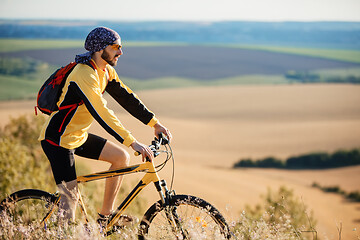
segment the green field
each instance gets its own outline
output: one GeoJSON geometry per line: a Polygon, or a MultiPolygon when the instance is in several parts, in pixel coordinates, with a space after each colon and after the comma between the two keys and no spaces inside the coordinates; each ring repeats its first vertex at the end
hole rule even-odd
{"type": "MultiPolygon", "coordinates": [[[[205,86],[237,85],[240,84],[285,84],[290,82],[285,77],[281,76],[271,76],[251,75],[249,76],[241,76],[223,79],[214,80],[209,82],[199,81],[190,79],[173,77],[171,78],[164,78],[152,79],[144,81],[135,79],[123,78],[122,79],[132,90],[146,90],[164,88],[192,87],[205,86]]],[[[37,92],[45,79],[40,79],[37,81],[33,81],[17,77],[0,75],[0,101],[22,99],[35,99],[37,92]]]]}
{"type": "MultiPolygon", "coordinates": [[[[270,75],[258,74],[256,75],[249,75],[235,76],[207,81],[202,81],[198,79],[177,77],[168,77],[143,80],[122,77],[122,80],[130,87],[135,90],[139,90],[161,88],[188,87],[201,86],[235,85],[240,84],[288,84],[294,82],[281,75],[270,75]]],[[[0,74],[0,100],[8,100],[30,98],[35,98],[38,90],[47,77],[56,67],[48,64],[44,64],[48,67],[40,72],[30,73],[23,76],[3,75],[0,74]]],[[[293,48],[287,47],[236,45],[212,45],[215,47],[221,47],[240,48],[292,54],[306,56],[310,56],[356,63],[360,63],[360,51],[327,49],[293,48]]],[[[66,48],[81,48],[84,42],[80,40],[55,40],[15,39],[0,39],[0,52],[12,52],[30,50],[65,49],[66,48]]],[[[352,69],[334,69],[318,71],[313,71],[317,74],[328,77],[339,76],[343,77],[350,76],[360,77],[360,68],[352,69]]],[[[123,44],[129,47],[170,46],[186,46],[189,44],[179,43],[139,42],[124,42],[123,44]]],[[[21,61],[29,61],[25,59],[18,59],[21,61]]],[[[21,62],[18,66],[24,66],[21,62]]]]}
{"type": "Polygon", "coordinates": [[[305,56],[318,57],[328,59],[344,61],[349,62],[360,63],[360,51],[356,50],[333,49],[310,48],[297,48],[277,46],[272,46],[252,45],[228,45],[228,47],[237,48],[242,48],[256,50],[263,50],[273,52],[292,54],[300,55],[305,56]]]}
{"type": "Polygon", "coordinates": [[[278,75],[274,75],[270,76],[266,75],[246,75],[244,76],[236,76],[234,77],[217,79],[209,81],[204,81],[200,80],[183,78],[177,77],[171,77],[151,79],[146,81],[142,80],[127,78],[122,78],[123,81],[131,88],[135,90],[143,90],[165,88],[187,87],[210,86],[238,85],[243,84],[243,85],[250,84],[254,85],[267,84],[287,84],[290,82],[284,76],[278,75]]]}
{"type": "MultiPolygon", "coordinates": [[[[49,39],[43,40],[45,39],[0,39],[0,52],[14,52],[28,50],[54,49],[75,48],[82,48],[84,44],[84,40],[69,40],[49,39]]],[[[165,43],[153,42],[122,42],[130,47],[134,46],[138,47],[147,46],[175,46],[188,45],[183,43],[171,43],[163,42],[165,43]]]]}
{"type": "MultiPolygon", "coordinates": [[[[281,53],[296,54],[306,56],[319,57],[329,59],[345,61],[349,62],[360,63],[360,50],[327,49],[313,48],[297,48],[278,46],[250,45],[244,45],[230,44],[226,45],[222,44],[215,45],[213,46],[221,47],[240,48],[256,50],[262,50],[281,53]]],[[[83,47],[83,40],[61,40],[49,39],[45,40],[41,39],[0,39],[0,52],[11,52],[28,50],[43,49],[79,48],[83,47]]],[[[185,43],[155,42],[125,42],[122,43],[129,47],[154,46],[182,46],[189,45],[185,43]]]]}
{"type": "Polygon", "coordinates": [[[36,98],[36,94],[39,89],[41,85],[42,84],[38,81],[33,81],[21,78],[10,76],[4,76],[0,75],[0,100],[7,100],[28,99],[34,99],[36,98]]]}
{"type": "Polygon", "coordinates": [[[73,48],[82,47],[83,45],[83,41],[77,40],[55,40],[49,39],[45,40],[23,39],[0,39],[0,52],[12,52],[28,50],[47,49],[73,48]]]}

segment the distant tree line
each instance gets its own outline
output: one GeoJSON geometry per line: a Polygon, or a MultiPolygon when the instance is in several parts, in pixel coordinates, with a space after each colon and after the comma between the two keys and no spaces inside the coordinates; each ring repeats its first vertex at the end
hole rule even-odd
{"type": "Polygon", "coordinates": [[[306,154],[298,156],[290,157],[284,161],[280,159],[272,157],[267,157],[263,159],[256,160],[248,159],[243,159],[233,165],[234,168],[268,168],[291,169],[322,169],[342,167],[349,166],[360,165],[360,153],[359,149],[354,149],[346,151],[344,150],[337,151],[333,154],[323,153],[314,153],[306,154]]]}
{"type": "Polygon", "coordinates": [[[201,43],[227,43],[246,44],[279,45],[298,46],[347,49],[359,49],[360,45],[358,38],[360,30],[360,24],[357,22],[271,22],[229,21],[200,22],[162,21],[133,22],[129,21],[70,21],[52,21],[34,22],[28,21],[25,25],[23,20],[3,20],[0,24],[0,37],[5,38],[80,39],[85,39],[88,33],[96,26],[106,26],[111,28],[118,32],[122,37],[128,41],[149,41],[172,42],[201,43]]]}
{"type": "Polygon", "coordinates": [[[335,76],[323,77],[319,74],[307,72],[293,71],[288,71],[285,75],[286,78],[293,81],[297,82],[306,83],[316,83],[320,82],[331,83],[347,83],[360,84],[360,76],[355,76],[351,75],[347,76],[335,76]]]}
{"type": "Polygon", "coordinates": [[[0,74],[3,75],[8,75],[21,77],[22,76],[26,76],[40,72],[48,69],[48,64],[34,59],[28,58],[14,58],[0,57],[0,74]]]}

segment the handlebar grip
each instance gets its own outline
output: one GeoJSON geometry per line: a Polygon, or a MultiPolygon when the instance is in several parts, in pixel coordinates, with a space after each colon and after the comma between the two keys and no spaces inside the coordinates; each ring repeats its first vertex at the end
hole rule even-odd
{"type": "Polygon", "coordinates": [[[162,133],[160,133],[159,136],[159,141],[161,141],[161,145],[165,145],[169,143],[169,141],[166,136],[162,133]]]}
{"type": "MultiPolygon", "coordinates": [[[[141,155],[141,153],[137,151],[133,153],[135,154],[133,155],[137,156],[141,155]]],[[[150,157],[146,157],[146,161],[149,162],[150,162],[152,161],[148,158],[150,157]]]]}

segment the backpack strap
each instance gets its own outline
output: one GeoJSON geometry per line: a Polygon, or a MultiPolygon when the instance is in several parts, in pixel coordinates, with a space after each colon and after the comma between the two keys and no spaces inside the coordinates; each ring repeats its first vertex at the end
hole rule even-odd
{"type": "Polygon", "coordinates": [[[56,85],[59,85],[61,81],[65,78],[66,74],[75,67],[77,63],[73,62],[71,62],[71,63],[62,68],[57,71],[55,76],[51,83],[49,84],[54,86],[56,85]]]}
{"type": "MultiPolygon", "coordinates": [[[[72,104],[64,106],[59,107],[59,111],[62,110],[67,109],[71,108],[70,109],[64,118],[62,122],[58,131],[61,132],[62,129],[65,121],[70,113],[74,110],[79,106],[85,103],[83,101],[82,99],[79,103],[72,104]]],[[[96,71],[96,67],[95,63],[91,60],[90,61],[86,63],[89,66],[94,70],[96,71]]]]}
{"type": "Polygon", "coordinates": [[[79,106],[83,104],[84,103],[81,99],[81,102],[73,104],[60,107],[59,106],[59,110],[67,109],[70,108],[70,109],[66,115],[65,116],[62,122],[58,131],[59,132],[61,132],[62,129],[65,121],[70,113],[74,110],[79,106]]]}

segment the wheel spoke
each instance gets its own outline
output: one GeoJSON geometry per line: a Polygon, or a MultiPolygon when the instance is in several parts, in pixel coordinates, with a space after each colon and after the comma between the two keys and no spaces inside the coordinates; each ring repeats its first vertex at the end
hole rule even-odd
{"type": "MultiPolygon", "coordinates": [[[[45,192],[40,190],[29,190],[20,191],[13,194],[3,201],[0,206],[1,211],[0,214],[0,224],[2,229],[6,229],[15,240],[18,236],[22,240],[22,235],[27,234],[30,236],[37,235],[34,233],[42,233],[46,225],[42,221],[47,214],[53,207],[54,205],[52,201],[51,194],[45,192]]],[[[54,217],[53,220],[57,220],[54,217]]]]}
{"type": "Polygon", "coordinates": [[[147,239],[227,239],[228,237],[227,229],[228,229],[224,219],[209,203],[197,198],[184,195],[177,195],[172,203],[167,207],[150,208],[144,218],[142,223],[147,222],[147,224],[142,224],[146,238],[147,239]]]}

